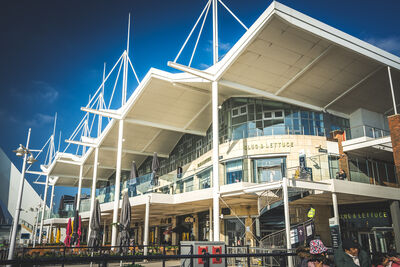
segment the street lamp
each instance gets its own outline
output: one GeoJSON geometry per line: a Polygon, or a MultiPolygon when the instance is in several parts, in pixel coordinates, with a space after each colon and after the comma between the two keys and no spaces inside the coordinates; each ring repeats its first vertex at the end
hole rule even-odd
{"type": "Polygon", "coordinates": [[[16,237],[19,219],[21,209],[21,205],[23,193],[24,182],[25,178],[24,179],[26,168],[26,163],[31,164],[33,164],[36,160],[28,149],[29,145],[30,138],[31,128],[29,128],[27,139],[26,147],[25,148],[22,144],[15,150],[14,151],[18,157],[24,157],[23,160],[22,170],[21,175],[21,179],[19,188],[18,197],[14,218],[10,244],[8,257],[8,261],[13,259],[16,240],[16,237]],[[30,154],[29,158],[27,159],[28,154],[30,154]]]}

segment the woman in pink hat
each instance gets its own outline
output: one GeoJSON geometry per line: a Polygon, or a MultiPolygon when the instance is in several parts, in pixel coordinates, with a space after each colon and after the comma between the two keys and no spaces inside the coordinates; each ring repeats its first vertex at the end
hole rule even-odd
{"type": "Polygon", "coordinates": [[[308,263],[308,267],[330,267],[331,265],[326,253],[328,249],[326,248],[321,240],[317,239],[310,241],[310,253],[312,256],[308,263]]]}

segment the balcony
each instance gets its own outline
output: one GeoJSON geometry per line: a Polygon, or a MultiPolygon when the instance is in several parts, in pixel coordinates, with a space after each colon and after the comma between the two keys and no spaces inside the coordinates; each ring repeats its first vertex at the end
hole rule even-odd
{"type": "Polygon", "coordinates": [[[391,139],[389,131],[365,125],[349,128],[345,130],[346,137],[346,141],[343,142],[343,148],[344,152],[356,151],[365,154],[374,154],[379,153],[385,156],[386,152],[393,153],[391,139]]]}

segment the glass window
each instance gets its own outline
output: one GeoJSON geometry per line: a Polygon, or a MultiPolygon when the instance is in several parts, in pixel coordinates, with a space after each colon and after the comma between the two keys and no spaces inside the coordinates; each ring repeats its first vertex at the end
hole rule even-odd
{"type": "Polygon", "coordinates": [[[276,119],[283,119],[284,117],[284,111],[282,110],[274,110],[272,111],[264,111],[263,116],[264,114],[264,118],[265,120],[276,119]]]}
{"type": "Polygon", "coordinates": [[[272,112],[264,112],[264,119],[271,119],[272,117],[272,112]]]}
{"type": "Polygon", "coordinates": [[[201,189],[210,188],[211,184],[211,178],[210,180],[211,174],[211,170],[207,170],[201,173],[197,174],[197,176],[199,180],[199,189],[201,189]]]}
{"type": "Polygon", "coordinates": [[[239,139],[246,138],[248,136],[247,131],[247,123],[243,123],[245,124],[236,125],[232,127],[232,134],[233,140],[237,140],[239,139]]]}
{"type": "Polygon", "coordinates": [[[247,113],[247,105],[245,105],[235,108],[232,109],[232,118],[239,116],[246,115],[247,113]]]}
{"type": "Polygon", "coordinates": [[[277,181],[281,180],[285,173],[285,157],[280,157],[276,158],[272,158],[256,159],[253,162],[255,183],[264,183],[277,181]]]}
{"type": "Polygon", "coordinates": [[[245,235],[245,228],[244,219],[240,218],[241,219],[237,218],[233,219],[226,219],[225,221],[226,237],[228,246],[243,246],[245,245],[244,241],[245,235]]]}
{"type": "Polygon", "coordinates": [[[242,160],[234,160],[236,161],[231,161],[226,163],[226,183],[229,184],[240,182],[242,182],[243,181],[242,160]]]}
{"type": "Polygon", "coordinates": [[[184,183],[185,192],[188,192],[193,191],[194,187],[193,189],[193,177],[190,178],[185,180],[184,183]]]}
{"type": "Polygon", "coordinates": [[[275,111],[275,118],[283,118],[283,111],[275,111]]]}

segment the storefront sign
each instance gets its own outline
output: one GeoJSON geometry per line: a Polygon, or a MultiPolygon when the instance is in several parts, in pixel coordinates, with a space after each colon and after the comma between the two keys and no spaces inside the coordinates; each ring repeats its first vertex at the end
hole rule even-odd
{"type": "Polygon", "coordinates": [[[244,150],[250,150],[267,149],[286,148],[294,147],[294,142],[268,142],[264,143],[259,143],[246,145],[244,146],[244,150]]]}
{"type": "Polygon", "coordinates": [[[340,218],[344,223],[348,223],[352,224],[356,227],[368,227],[368,228],[384,226],[389,226],[391,225],[390,220],[389,213],[388,211],[376,210],[367,210],[363,211],[361,210],[362,211],[341,213],[340,218]]]}
{"type": "Polygon", "coordinates": [[[188,216],[188,218],[187,216],[184,220],[185,223],[193,223],[195,221],[193,217],[188,216]]]}
{"type": "Polygon", "coordinates": [[[207,163],[211,161],[211,157],[209,157],[205,159],[196,165],[198,166],[196,167],[200,167],[207,163]]]}

